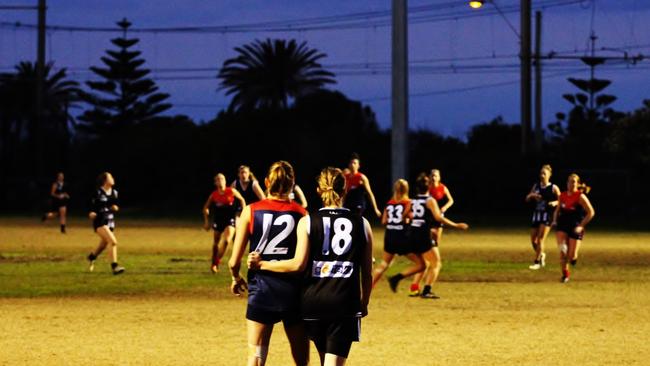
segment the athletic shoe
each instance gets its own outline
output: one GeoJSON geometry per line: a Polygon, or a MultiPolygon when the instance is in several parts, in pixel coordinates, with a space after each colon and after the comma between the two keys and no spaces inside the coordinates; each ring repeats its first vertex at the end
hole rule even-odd
{"type": "Polygon", "coordinates": [[[125,270],[125,268],[121,266],[116,266],[112,269],[112,273],[115,275],[118,275],[124,272],[125,270]]]}
{"type": "Polygon", "coordinates": [[[424,299],[440,299],[440,297],[434,293],[433,292],[430,292],[426,293],[422,293],[420,297],[424,299]]]}
{"type": "Polygon", "coordinates": [[[570,265],[573,267],[575,267],[577,264],[577,259],[573,259],[570,261],[570,265]]]}
{"type": "Polygon", "coordinates": [[[215,274],[219,272],[219,269],[217,265],[215,264],[214,263],[211,267],[211,271],[214,275],[215,274]]]}
{"type": "Polygon", "coordinates": [[[398,284],[401,279],[397,276],[392,276],[388,278],[389,285],[392,292],[396,292],[398,284]]]}
{"type": "Polygon", "coordinates": [[[569,277],[567,276],[563,276],[561,280],[561,283],[565,283],[569,282],[569,277]]]}
{"type": "Polygon", "coordinates": [[[543,267],[542,266],[542,265],[536,261],[535,263],[529,266],[529,269],[532,270],[538,270],[543,267]]]}
{"type": "Polygon", "coordinates": [[[541,253],[540,259],[540,263],[541,267],[545,267],[545,259],[546,255],[545,253],[541,253]]]}
{"type": "Polygon", "coordinates": [[[95,258],[92,253],[87,256],[87,260],[89,261],[89,266],[88,268],[89,272],[93,272],[94,270],[95,258]]]}
{"type": "Polygon", "coordinates": [[[412,297],[416,297],[420,296],[420,292],[419,289],[414,289],[416,290],[410,290],[409,293],[409,295],[407,296],[412,297]]]}

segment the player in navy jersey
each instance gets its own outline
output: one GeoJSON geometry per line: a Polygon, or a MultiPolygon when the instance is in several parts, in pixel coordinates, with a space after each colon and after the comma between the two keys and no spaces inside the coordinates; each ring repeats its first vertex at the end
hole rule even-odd
{"type": "Polygon", "coordinates": [[[552,174],[552,168],[549,164],[542,166],[540,171],[539,182],[534,184],[530,192],[526,197],[526,202],[533,202],[535,206],[532,217],[531,228],[531,243],[535,253],[535,259],[533,264],[528,267],[532,270],[537,270],[545,266],[545,261],[544,244],[547,236],[550,230],[554,210],[558,203],[558,198],[560,194],[560,189],[549,181],[552,174]]]}
{"type": "Polygon", "coordinates": [[[257,252],[249,253],[248,268],[283,273],[304,271],[304,279],[301,304],[302,315],[310,339],[314,342],[320,357],[321,365],[345,365],[352,343],[360,340],[360,318],[366,315],[371,291],[372,244],[373,240],[371,227],[367,220],[355,213],[341,206],[345,188],[345,181],[342,171],[336,168],[326,168],[321,171],[318,181],[318,190],[324,206],[319,211],[301,219],[297,230],[298,242],[294,258],[288,260],[272,261],[265,259],[257,252]]]}
{"type": "MultiPolygon", "coordinates": [[[[416,188],[417,196],[411,199],[411,208],[412,216],[409,234],[409,242],[412,246],[412,252],[423,256],[426,262],[426,266],[431,269],[424,276],[425,287],[419,296],[428,299],[436,299],[440,297],[431,291],[434,283],[437,279],[442,265],[441,258],[437,242],[431,240],[430,232],[435,220],[448,226],[463,230],[469,229],[467,223],[456,223],[443,216],[435,199],[429,195],[430,179],[425,173],[421,173],[416,180],[416,188]]],[[[403,278],[399,274],[389,279],[390,283],[392,289],[396,289],[398,282],[403,278]]]]}
{"type": "Polygon", "coordinates": [[[236,198],[242,208],[246,206],[246,202],[237,189],[226,186],[226,179],[223,174],[219,173],[214,178],[215,189],[210,195],[203,206],[204,226],[204,230],[209,231],[211,227],[213,231],[213,240],[211,270],[213,273],[217,273],[219,269],[220,261],[228,246],[232,244],[233,239],[235,232],[235,210],[234,203],[236,198]],[[209,218],[212,214],[212,224],[210,224],[209,218]]]}
{"type": "Polygon", "coordinates": [[[345,174],[346,184],[345,195],[343,201],[343,206],[361,215],[364,213],[366,206],[365,194],[367,194],[374,211],[377,217],[381,217],[381,213],[379,210],[368,179],[363,173],[359,172],[360,164],[359,155],[353,154],[348,167],[349,173],[345,174]]]}
{"type": "Polygon", "coordinates": [[[417,254],[413,252],[408,240],[407,235],[411,213],[411,202],[408,195],[409,191],[408,181],[399,178],[395,183],[393,189],[393,196],[387,203],[381,219],[382,224],[386,227],[384,239],[384,249],[382,261],[375,270],[373,277],[373,287],[379,281],[384,273],[391,264],[396,255],[403,255],[413,262],[412,266],[400,272],[401,277],[404,278],[422,272],[425,268],[425,263],[421,253],[417,254]]]}
{"type": "MultiPolygon", "coordinates": [[[[439,169],[432,169],[430,175],[430,180],[429,195],[436,200],[442,216],[446,213],[446,212],[454,203],[453,197],[446,185],[441,182],[441,175],[439,169]]],[[[428,266],[425,271],[416,274],[411,284],[409,295],[414,297],[420,295],[420,290],[419,285],[422,279],[430,275],[428,274],[435,268],[432,266],[428,266]]],[[[440,245],[443,233],[443,223],[440,221],[434,221],[431,230],[431,236],[432,242],[440,245]]]]}
{"type": "Polygon", "coordinates": [[[59,215],[60,229],[61,233],[66,233],[67,204],[70,197],[65,188],[64,176],[64,172],[58,172],[54,183],[53,181],[50,191],[50,209],[42,217],[42,221],[52,218],[56,215],[59,215]]]}
{"type": "MultiPolygon", "coordinates": [[[[299,220],[306,215],[306,211],[288,197],[295,183],[294,169],[287,161],[278,161],[271,166],[265,180],[268,195],[266,199],[249,205],[244,208],[237,224],[235,241],[229,263],[232,276],[231,291],[236,295],[240,295],[247,287],[247,283],[240,275],[240,263],[247,245],[250,240],[250,252],[258,252],[263,260],[280,260],[293,258],[296,250],[296,227],[299,220]]],[[[248,341],[248,365],[265,365],[269,343],[274,324],[282,321],[290,344],[294,361],[298,365],[307,365],[309,357],[309,345],[300,314],[300,302],[301,276],[297,274],[276,273],[263,270],[248,270],[248,303],[246,312],[248,341]]]]}
{"type": "Polygon", "coordinates": [[[580,181],[580,177],[576,174],[572,174],[568,177],[567,186],[567,191],[560,193],[559,202],[554,212],[552,226],[556,227],[556,237],[558,246],[560,250],[560,260],[562,272],[562,277],[561,282],[565,283],[569,281],[569,263],[575,266],[577,260],[579,247],[583,239],[585,226],[592,220],[595,215],[595,211],[586,195],[590,191],[590,187],[580,181]]]}
{"type": "Polygon", "coordinates": [[[93,226],[94,230],[100,238],[100,242],[96,250],[90,253],[87,258],[89,262],[89,271],[93,271],[95,261],[97,258],[107,246],[111,246],[111,267],[114,275],[120,274],[124,272],[124,267],[118,265],[117,250],[117,240],[114,234],[115,224],[115,213],[119,211],[118,200],[118,194],[114,187],[115,182],[113,177],[108,171],[100,174],[97,180],[97,189],[91,200],[91,210],[88,217],[93,221],[93,226]]]}
{"type": "MultiPolygon", "coordinates": [[[[236,189],[242,196],[247,204],[250,204],[266,198],[263,190],[249,166],[241,165],[238,169],[238,178],[231,183],[230,187],[236,189]]],[[[239,216],[244,206],[243,206],[236,201],[235,206],[236,215],[239,216]]]]}

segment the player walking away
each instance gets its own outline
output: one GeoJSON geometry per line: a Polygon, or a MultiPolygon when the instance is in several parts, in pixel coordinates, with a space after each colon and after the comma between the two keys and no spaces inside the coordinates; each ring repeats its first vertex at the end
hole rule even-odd
{"type": "Polygon", "coordinates": [[[304,194],[304,193],[300,187],[296,184],[293,189],[289,196],[289,198],[293,201],[300,202],[299,204],[304,208],[306,209],[308,207],[308,203],[304,194]]]}
{"type": "Polygon", "coordinates": [[[360,160],[358,154],[353,154],[348,167],[349,173],[345,175],[346,183],[345,195],[343,203],[345,207],[356,213],[363,215],[366,205],[364,193],[367,193],[375,213],[377,217],[381,217],[381,213],[378,209],[374,195],[370,187],[369,179],[363,174],[359,172],[360,164],[360,160]]]}
{"type": "MultiPolygon", "coordinates": [[[[449,189],[441,182],[441,175],[439,169],[432,169],[430,175],[430,180],[429,195],[435,199],[442,214],[444,217],[445,212],[453,205],[454,201],[449,189]]],[[[419,285],[423,278],[429,275],[429,274],[433,269],[433,267],[429,266],[423,272],[415,274],[409,293],[410,296],[416,296],[420,295],[419,285]]],[[[434,242],[440,244],[443,232],[443,223],[439,221],[433,221],[431,232],[431,237],[432,243],[434,242]]]]}
{"type": "MultiPolygon", "coordinates": [[[[268,261],[290,259],[294,257],[296,249],[296,227],[299,220],[306,215],[306,211],[298,204],[290,200],[289,195],[295,183],[294,169],[287,161],[278,161],[271,166],[265,181],[268,194],[267,198],[247,206],[243,210],[238,223],[232,254],[229,263],[232,276],[231,291],[238,296],[247,288],[246,282],[240,275],[240,261],[250,239],[250,252],[258,252],[261,260],[268,261]]],[[[248,270],[248,286],[249,292],[247,310],[248,365],[264,365],[267,357],[270,338],[275,323],[282,321],[291,347],[294,362],[298,365],[308,365],[309,351],[309,344],[300,315],[301,276],[297,274],[276,273],[263,270],[248,270]]]]}
{"type": "MultiPolygon", "coordinates": [[[[414,264],[397,275],[390,278],[398,278],[397,282],[403,278],[422,272],[425,268],[425,263],[422,255],[413,253],[411,248],[408,243],[407,233],[411,212],[411,201],[408,196],[409,190],[408,182],[403,179],[398,179],[394,185],[392,198],[388,202],[382,215],[381,222],[386,227],[384,239],[384,250],[381,263],[375,270],[373,277],[373,287],[379,281],[384,273],[391,264],[396,255],[404,255],[414,264]]],[[[393,286],[393,282],[390,282],[391,288],[394,292],[397,288],[393,286]]]]}
{"type": "MultiPolygon", "coordinates": [[[[250,204],[265,199],[265,195],[250,167],[242,164],[238,169],[238,178],[231,183],[230,187],[236,189],[244,199],[247,204],[250,204]]],[[[235,210],[237,218],[241,213],[243,207],[237,200],[235,203],[235,210]]]]}
{"type": "Polygon", "coordinates": [[[303,218],[299,221],[297,231],[298,242],[295,255],[292,259],[277,261],[264,260],[258,251],[249,254],[248,264],[250,269],[278,272],[305,272],[301,304],[302,314],[309,337],[314,343],[319,353],[321,365],[345,365],[352,343],[360,340],[360,318],[366,315],[371,291],[372,244],[373,240],[371,227],[366,219],[348,209],[342,207],[342,200],[345,190],[345,179],[341,170],[329,167],[322,170],[318,180],[318,192],[321,197],[324,207],[317,212],[303,218]]]}
{"type": "Polygon", "coordinates": [[[113,188],[115,183],[113,176],[108,171],[100,174],[97,180],[97,190],[91,200],[91,211],[88,216],[93,222],[93,226],[94,230],[100,238],[100,242],[97,248],[87,256],[89,263],[89,271],[93,272],[95,260],[107,246],[111,246],[111,266],[113,274],[116,275],[123,273],[125,268],[118,265],[117,248],[117,240],[114,234],[115,224],[115,213],[119,211],[118,200],[118,192],[113,188]]]}
{"type": "Polygon", "coordinates": [[[50,209],[42,217],[42,222],[57,215],[59,216],[60,228],[61,233],[66,234],[67,203],[70,197],[65,188],[64,176],[64,172],[58,172],[55,180],[52,184],[50,192],[50,209]]]}
{"type": "Polygon", "coordinates": [[[585,226],[593,219],[595,212],[586,194],[590,191],[590,187],[580,181],[580,177],[575,173],[568,176],[567,191],[561,193],[559,199],[559,204],[556,208],[554,213],[552,226],[556,226],[556,235],[558,246],[560,250],[560,258],[562,273],[562,277],[561,282],[565,283],[569,281],[569,263],[576,266],[579,247],[583,239],[585,226]]]}
{"type": "MultiPolygon", "coordinates": [[[[430,183],[430,179],[425,173],[421,173],[416,180],[416,188],[417,196],[411,200],[412,219],[409,234],[409,241],[413,247],[412,251],[415,253],[421,253],[426,263],[428,270],[424,278],[425,285],[420,295],[422,298],[433,299],[437,299],[440,297],[432,292],[432,287],[437,279],[442,265],[440,253],[438,247],[438,242],[431,240],[430,233],[434,220],[455,228],[463,230],[467,230],[469,226],[465,223],[456,223],[443,216],[436,200],[428,194],[430,183]]],[[[417,283],[414,281],[411,285],[411,291],[417,283]]]]}
{"type": "Polygon", "coordinates": [[[532,270],[538,270],[545,266],[545,262],[544,243],[551,227],[551,223],[555,208],[558,204],[558,198],[560,194],[560,188],[549,181],[552,174],[552,170],[551,166],[547,164],[542,166],[539,177],[539,182],[533,185],[530,192],[525,198],[526,202],[534,202],[535,206],[532,217],[531,230],[531,243],[535,253],[535,259],[533,264],[528,267],[532,270]]]}
{"type": "Polygon", "coordinates": [[[203,206],[204,228],[207,231],[213,228],[213,241],[211,271],[216,274],[219,270],[220,261],[224,254],[228,246],[232,243],[235,231],[235,210],[234,203],[236,198],[242,208],[246,206],[246,202],[237,189],[226,186],[226,178],[222,173],[218,173],[214,178],[215,189],[210,195],[203,206]],[[212,225],[210,225],[209,218],[212,213],[212,225]]]}

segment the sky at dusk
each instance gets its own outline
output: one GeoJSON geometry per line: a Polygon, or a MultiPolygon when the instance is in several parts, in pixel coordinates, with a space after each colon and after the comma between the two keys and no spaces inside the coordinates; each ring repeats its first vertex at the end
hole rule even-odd
{"type": "MultiPolygon", "coordinates": [[[[508,122],[519,122],[519,95],[518,38],[499,14],[475,17],[465,16],[476,12],[465,5],[466,1],[434,0],[410,0],[409,7],[413,9],[434,5],[430,11],[411,14],[411,18],[428,17],[409,26],[410,92],[410,126],[414,129],[428,129],[447,135],[464,137],[471,125],[489,120],[500,115],[508,122]],[[444,13],[455,13],[455,19],[440,19],[444,13]]],[[[329,87],[372,107],[382,128],[390,127],[390,26],[371,24],[364,27],[348,29],[339,28],[275,32],[254,30],[241,32],[191,33],[131,33],[142,40],[138,46],[161,90],[171,94],[172,114],[186,114],[198,121],[211,119],[228,104],[229,98],[218,89],[217,70],[225,60],[235,55],[233,48],[256,39],[283,38],[304,41],[328,55],[321,63],[336,74],[337,84],[329,87]]],[[[126,17],[138,28],[155,28],[238,25],[274,21],[284,21],[390,10],[390,0],[320,1],[259,0],[110,1],[82,0],[49,1],[48,24],[53,25],[92,27],[113,27],[116,20],[126,17]]],[[[631,55],[650,53],[650,0],[595,0],[543,9],[542,52],[556,51],[564,55],[583,55],[591,30],[598,36],[596,47],[617,48],[601,55],[622,56],[621,48],[631,55]]],[[[95,77],[87,71],[90,65],[100,65],[100,58],[118,32],[49,31],[47,57],[58,67],[67,67],[75,80],[84,81],[95,77]]],[[[613,107],[626,112],[640,107],[642,99],[650,98],[650,58],[635,65],[611,64],[597,70],[597,77],[614,81],[608,91],[620,98],[613,107]]],[[[11,23],[35,24],[36,12],[0,10],[0,69],[8,72],[18,61],[36,58],[36,31],[12,27],[11,23]]],[[[567,77],[588,77],[588,69],[578,62],[556,59],[545,61],[543,88],[544,123],[553,122],[555,113],[568,110],[569,104],[561,98],[562,94],[577,91],[566,81],[567,77]]],[[[37,0],[1,0],[0,5],[34,5],[37,0]]],[[[519,0],[497,0],[498,7],[506,9],[518,4],[519,0]]],[[[519,30],[519,13],[514,12],[504,15],[519,30]]],[[[533,0],[533,5],[548,2],[533,0]]],[[[492,6],[488,4],[480,12],[492,6]]]]}

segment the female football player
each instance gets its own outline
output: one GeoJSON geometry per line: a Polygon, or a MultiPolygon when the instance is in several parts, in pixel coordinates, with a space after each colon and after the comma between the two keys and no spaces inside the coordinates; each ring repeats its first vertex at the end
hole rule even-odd
{"type": "Polygon", "coordinates": [[[373,240],[370,224],[361,216],[342,207],[342,200],[345,190],[345,181],[342,171],[336,168],[326,168],[321,171],[318,181],[318,192],[321,197],[324,207],[317,212],[303,218],[299,221],[297,231],[298,241],[295,255],[292,259],[277,261],[264,260],[258,251],[249,254],[248,265],[251,270],[263,270],[281,273],[305,271],[301,305],[302,314],[309,337],[314,343],[319,353],[321,365],[345,365],[352,343],[360,340],[360,318],[366,315],[371,291],[372,244],[373,240]]]}
{"type": "Polygon", "coordinates": [[[405,255],[414,265],[406,269],[400,273],[402,278],[422,272],[425,268],[425,263],[422,255],[413,253],[408,243],[407,233],[411,212],[411,202],[408,195],[409,191],[408,181],[399,178],[394,185],[392,198],[388,201],[381,218],[381,222],[386,227],[384,239],[384,251],[382,261],[375,270],[373,277],[373,286],[377,283],[391,264],[396,255],[405,255]]]}
{"type": "Polygon", "coordinates": [[[559,204],[556,208],[554,213],[552,225],[556,227],[556,237],[558,246],[560,250],[560,260],[562,272],[562,277],[561,282],[565,283],[569,281],[569,263],[575,266],[579,248],[584,236],[585,226],[592,220],[595,215],[595,211],[586,195],[590,191],[590,187],[581,182],[580,178],[576,173],[569,175],[567,183],[567,191],[561,193],[559,199],[559,204]]]}
{"type": "Polygon", "coordinates": [[[349,173],[345,175],[346,183],[346,190],[343,203],[345,207],[359,214],[363,215],[366,207],[365,194],[367,193],[377,218],[381,216],[381,212],[379,210],[368,179],[365,175],[359,172],[360,164],[360,160],[358,155],[354,154],[353,155],[349,162],[349,173]]]}
{"type": "Polygon", "coordinates": [[[214,273],[218,273],[220,261],[227,248],[232,242],[235,231],[235,213],[234,202],[236,198],[241,207],[245,207],[246,202],[237,189],[226,186],[226,179],[223,174],[219,173],[214,178],[215,189],[210,195],[203,206],[204,228],[207,231],[213,228],[213,241],[211,271],[214,273]],[[209,218],[212,213],[212,226],[209,222],[209,218]]]}
{"type": "MultiPolygon", "coordinates": [[[[456,223],[443,216],[436,200],[428,194],[430,183],[430,179],[425,173],[421,173],[416,180],[416,192],[419,194],[411,200],[411,210],[413,215],[409,235],[409,241],[413,247],[412,249],[414,253],[421,253],[425,260],[426,266],[430,269],[424,277],[425,286],[420,295],[422,298],[433,299],[437,299],[440,297],[431,291],[432,287],[438,276],[442,265],[440,253],[438,247],[438,242],[431,240],[430,233],[434,220],[455,228],[463,230],[467,230],[469,226],[465,223],[456,223]]],[[[391,279],[391,286],[395,288],[397,283],[401,278],[393,276],[391,279]]]]}
{"type": "MultiPolygon", "coordinates": [[[[249,166],[241,165],[238,169],[238,178],[231,183],[230,187],[238,191],[244,199],[247,204],[250,204],[259,200],[265,199],[265,194],[255,176],[249,166]]],[[[240,215],[243,208],[238,202],[235,202],[235,209],[237,217],[240,215]]]]}
{"type": "Polygon", "coordinates": [[[532,270],[537,270],[545,266],[545,262],[544,243],[550,230],[554,210],[558,203],[558,198],[560,194],[559,187],[551,183],[550,179],[552,172],[551,166],[547,164],[542,166],[539,177],[539,182],[533,185],[530,192],[525,198],[526,202],[534,202],[535,206],[532,217],[531,230],[531,243],[535,253],[535,259],[533,264],[528,267],[532,270]]]}
{"type": "Polygon", "coordinates": [[[91,200],[91,211],[88,216],[93,222],[93,226],[94,230],[100,238],[100,242],[96,250],[90,253],[87,258],[89,262],[89,271],[93,272],[95,260],[107,246],[111,246],[111,267],[114,275],[122,274],[125,270],[124,267],[118,265],[117,250],[117,240],[114,234],[115,224],[115,213],[119,211],[118,200],[118,192],[114,188],[115,181],[112,175],[108,171],[100,174],[97,180],[97,190],[91,200]]]}
{"type": "MultiPolygon", "coordinates": [[[[258,252],[261,260],[269,261],[293,258],[296,250],[296,227],[299,220],[306,215],[306,211],[288,197],[295,183],[294,169],[287,161],[278,161],[271,166],[265,180],[268,195],[266,199],[254,203],[245,207],[238,222],[233,250],[229,262],[232,277],[231,290],[238,297],[247,287],[247,283],[240,275],[240,263],[248,242],[250,241],[250,252],[258,252]]],[[[267,357],[270,338],[275,323],[282,321],[289,341],[294,362],[298,365],[308,365],[309,345],[300,314],[301,275],[277,273],[262,270],[248,270],[248,288],[249,292],[247,310],[248,365],[264,365],[267,357]]]]}
{"type": "Polygon", "coordinates": [[[43,215],[42,221],[52,218],[56,215],[59,215],[60,229],[61,233],[66,233],[67,203],[70,197],[65,188],[64,176],[64,172],[58,172],[56,178],[56,180],[52,183],[50,193],[50,210],[43,215]]]}

